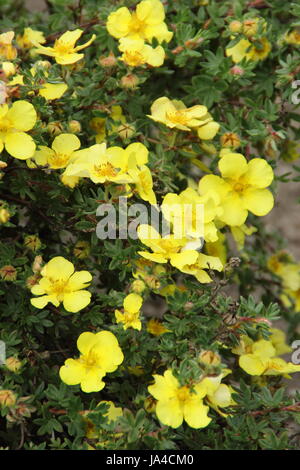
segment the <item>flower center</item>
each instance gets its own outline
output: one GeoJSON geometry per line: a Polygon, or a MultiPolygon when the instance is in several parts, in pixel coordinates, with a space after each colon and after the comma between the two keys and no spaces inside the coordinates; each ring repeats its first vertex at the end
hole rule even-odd
{"type": "Polygon", "coordinates": [[[188,386],[184,386],[180,388],[179,388],[177,392],[177,398],[178,398],[180,402],[185,402],[190,396],[190,391],[188,386]]]}
{"type": "Polygon", "coordinates": [[[175,111],[171,111],[166,113],[166,115],[167,119],[176,124],[186,125],[187,121],[187,117],[185,111],[183,110],[177,110],[175,111]]]}
{"type": "Polygon", "coordinates": [[[64,41],[57,40],[54,45],[54,48],[57,53],[62,54],[69,54],[74,53],[74,48],[68,43],[62,42],[64,41]]]}
{"type": "Polygon", "coordinates": [[[6,118],[2,118],[0,121],[0,132],[7,133],[12,128],[12,124],[10,120],[6,118]]]}
{"type": "Polygon", "coordinates": [[[100,164],[98,165],[94,165],[94,171],[97,176],[101,177],[112,178],[116,176],[118,172],[113,166],[111,163],[107,162],[107,163],[100,164]]]}
{"type": "Polygon", "coordinates": [[[70,154],[57,153],[53,155],[52,155],[48,158],[48,162],[51,167],[55,169],[56,168],[63,168],[66,166],[70,159],[70,154]]]}
{"type": "Polygon", "coordinates": [[[124,60],[128,65],[132,66],[136,66],[141,65],[145,63],[145,61],[141,53],[137,51],[125,51],[124,56],[124,60]]]}
{"type": "Polygon", "coordinates": [[[67,287],[68,281],[62,280],[54,280],[56,281],[51,281],[51,286],[46,292],[47,294],[54,295],[58,298],[58,300],[62,301],[63,299],[64,294],[71,292],[69,291],[71,290],[67,287]]]}
{"type": "Polygon", "coordinates": [[[146,26],[145,22],[138,19],[136,12],[132,13],[131,22],[130,20],[129,28],[130,32],[135,33],[143,34],[144,30],[146,26]]]}
{"type": "Polygon", "coordinates": [[[99,355],[97,354],[92,350],[90,350],[88,354],[80,356],[79,361],[88,369],[99,366],[99,355]]]}

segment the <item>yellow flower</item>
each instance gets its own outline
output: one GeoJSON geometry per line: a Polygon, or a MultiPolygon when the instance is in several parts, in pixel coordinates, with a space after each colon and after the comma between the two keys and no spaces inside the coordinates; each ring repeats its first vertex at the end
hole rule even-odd
{"type": "Polygon", "coordinates": [[[140,331],[142,326],[139,315],[140,311],[143,301],[142,297],[137,294],[133,293],[126,296],[123,303],[124,313],[122,313],[118,310],[115,310],[115,316],[117,323],[122,323],[125,331],[128,328],[132,328],[136,329],[140,331]]]}
{"type": "Polygon", "coordinates": [[[156,408],[156,414],[159,420],[164,424],[173,428],[178,428],[185,420],[190,427],[197,429],[206,427],[210,423],[211,419],[207,415],[209,407],[204,405],[202,400],[203,394],[198,392],[196,388],[192,389],[186,385],[180,387],[178,380],[174,377],[171,370],[166,370],[163,376],[159,375],[154,375],[155,383],[147,388],[149,392],[157,401],[156,408]]]}
{"type": "MultiPolygon", "coordinates": [[[[108,410],[102,415],[107,418],[109,424],[115,422],[113,421],[117,421],[119,417],[123,416],[123,412],[122,408],[119,407],[115,407],[114,403],[112,401],[108,401],[102,400],[95,406],[99,407],[102,403],[108,405],[108,410]]],[[[94,439],[102,437],[95,430],[95,426],[88,416],[90,412],[84,412],[84,420],[86,424],[86,437],[90,439],[94,439]]]]}
{"type": "Polygon", "coordinates": [[[165,333],[170,332],[161,322],[154,318],[153,318],[147,322],[147,331],[152,334],[156,336],[159,336],[165,333]]]}
{"type": "Polygon", "coordinates": [[[140,66],[146,64],[150,65],[154,67],[158,67],[162,65],[164,61],[165,55],[164,49],[160,45],[153,49],[151,46],[144,43],[143,39],[121,38],[119,48],[120,51],[123,52],[121,59],[123,61],[128,65],[132,67],[140,66]]]}
{"type": "Polygon", "coordinates": [[[154,101],[151,107],[151,115],[147,116],[156,121],[162,123],[171,128],[176,128],[182,130],[189,131],[193,128],[196,128],[204,124],[203,120],[206,120],[207,108],[202,105],[196,105],[187,109],[183,102],[178,100],[170,100],[166,97],[161,97],[154,101]]]}
{"type": "Polygon", "coordinates": [[[12,41],[15,33],[12,31],[11,31],[0,34],[0,58],[3,59],[10,60],[8,61],[15,59],[17,56],[17,49],[12,45],[12,41]]]}
{"type": "Polygon", "coordinates": [[[77,341],[77,347],[81,354],[78,359],[74,359],[70,358],[66,360],[64,365],[61,367],[59,372],[61,380],[68,385],[75,385],[80,384],[81,390],[87,393],[97,392],[103,389],[105,384],[102,380],[106,373],[114,372],[123,361],[124,357],[122,352],[119,346],[117,338],[110,331],[101,331],[97,333],[85,332],[80,335],[77,341]]]}
{"type": "MultiPolygon", "coordinates": [[[[145,224],[141,224],[137,230],[138,236],[142,243],[151,249],[154,253],[150,253],[147,251],[140,251],[137,253],[148,260],[153,261],[157,263],[167,263],[169,260],[172,265],[173,258],[181,249],[186,243],[186,239],[176,239],[174,235],[170,235],[163,237],[152,227],[145,224]]],[[[185,251],[185,255],[189,254],[189,251],[185,251]]]]}
{"type": "Polygon", "coordinates": [[[71,176],[88,177],[95,183],[103,183],[107,181],[122,183],[127,183],[132,181],[131,177],[119,170],[123,166],[122,153],[112,151],[106,148],[106,143],[96,144],[87,149],[81,150],[80,155],[74,162],[69,164],[64,174],[66,176],[71,176]]]}
{"type": "Polygon", "coordinates": [[[214,242],[218,240],[217,229],[213,220],[221,215],[223,211],[220,205],[220,200],[218,195],[213,192],[208,193],[204,196],[200,196],[197,191],[189,187],[178,195],[173,193],[169,193],[164,197],[161,209],[164,216],[167,221],[172,223],[174,233],[181,232],[181,236],[186,236],[192,238],[198,238],[202,237],[207,241],[214,242]]]}
{"type": "Polygon", "coordinates": [[[167,30],[167,25],[164,23],[165,15],[163,4],[158,0],[142,0],[137,6],[135,11],[131,13],[126,7],[122,7],[109,15],[106,26],[109,34],[118,39],[127,37],[135,39],[142,39],[151,42],[154,37],[160,42],[164,41],[168,42],[172,39],[173,33],[167,30]]]}
{"type": "Polygon", "coordinates": [[[14,102],[10,108],[6,104],[0,105],[0,152],[4,149],[4,145],[7,152],[14,157],[23,160],[27,159],[33,156],[36,147],[32,137],[25,133],[32,129],[36,123],[37,115],[35,110],[32,104],[24,100],[20,100],[14,102]]]}
{"type": "Polygon", "coordinates": [[[248,61],[255,61],[264,60],[268,56],[271,49],[271,45],[269,41],[265,38],[261,38],[256,41],[256,43],[252,43],[246,39],[241,39],[237,44],[232,47],[226,49],[226,55],[232,58],[233,62],[238,63],[245,59],[248,61]]]}
{"type": "Polygon", "coordinates": [[[199,383],[195,385],[195,389],[203,398],[208,405],[214,409],[223,416],[227,416],[219,410],[219,407],[223,408],[234,404],[231,395],[231,391],[230,387],[225,384],[221,383],[222,378],[231,371],[226,369],[220,374],[216,376],[207,376],[202,379],[199,383]]]}
{"type": "Polygon", "coordinates": [[[47,47],[41,46],[36,40],[33,44],[37,46],[37,53],[46,55],[52,57],[54,57],[57,63],[63,65],[72,64],[78,61],[84,57],[84,54],[78,54],[78,50],[79,51],[87,47],[95,40],[96,36],[97,35],[93,34],[91,39],[85,43],[79,46],[74,45],[84,32],[80,28],[75,30],[66,32],[56,40],[53,47],[47,47]]]}
{"type": "MultiPolygon", "coordinates": [[[[240,355],[239,362],[240,367],[250,375],[256,376],[267,375],[282,375],[287,378],[289,378],[288,374],[300,371],[300,365],[295,365],[289,362],[289,363],[280,358],[276,357],[276,350],[272,342],[262,339],[255,342],[246,336],[242,336],[240,344],[238,347],[232,349],[233,353],[240,355]]],[[[276,345],[276,338],[275,343],[276,345]]]]}
{"type": "Polygon", "coordinates": [[[43,166],[48,165],[50,168],[55,169],[65,168],[68,164],[75,160],[80,153],[78,150],[80,147],[80,141],[76,135],[72,134],[61,134],[55,138],[52,143],[52,148],[44,146],[39,146],[39,150],[37,150],[33,156],[33,158],[37,164],[43,166]]]}
{"type": "Polygon", "coordinates": [[[89,285],[92,279],[91,274],[87,271],[82,271],[74,272],[74,265],[63,257],[55,257],[46,264],[41,271],[42,278],[31,290],[32,293],[41,297],[31,299],[31,304],[37,308],[43,309],[49,302],[58,307],[62,301],[66,311],[75,313],[83,309],[90,303],[91,293],[85,290],[89,285]]]}
{"type": "Polygon", "coordinates": [[[258,216],[263,216],[270,212],[273,207],[274,202],[272,193],[265,188],[270,185],[273,179],[273,171],[270,165],[262,158],[255,158],[248,162],[243,155],[235,153],[226,153],[220,160],[218,164],[222,177],[214,175],[205,175],[199,182],[199,190],[200,194],[204,194],[210,191],[214,191],[219,195],[224,213],[219,217],[221,221],[230,226],[240,226],[246,221],[249,211],[258,216]]]}
{"type": "Polygon", "coordinates": [[[219,258],[206,255],[202,253],[198,253],[197,251],[188,250],[190,251],[183,251],[174,255],[173,255],[171,264],[182,272],[195,276],[197,280],[201,283],[207,283],[212,282],[212,280],[208,273],[204,270],[207,269],[222,271],[223,269],[223,265],[219,258]]]}
{"type": "Polygon", "coordinates": [[[300,28],[295,28],[290,32],[285,34],[284,39],[288,44],[296,45],[300,45],[300,28]]]}
{"type": "Polygon", "coordinates": [[[17,35],[16,40],[18,46],[25,49],[29,49],[35,46],[37,42],[39,44],[44,44],[46,41],[45,37],[43,32],[36,30],[31,29],[33,28],[28,27],[24,29],[23,35],[17,35]]]}

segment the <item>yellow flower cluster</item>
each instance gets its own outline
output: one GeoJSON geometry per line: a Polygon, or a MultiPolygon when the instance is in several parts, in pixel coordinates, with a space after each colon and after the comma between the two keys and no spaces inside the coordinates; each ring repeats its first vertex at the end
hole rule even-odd
{"type": "Polygon", "coordinates": [[[161,44],[154,48],[145,42],[151,42],[153,38],[157,39],[159,43],[165,42],[169,42],[173,36],[172,32],[168,31],[167,26],[164,21],[165,15],[163,4],[158,0],[142,0],[137,6],[134,12],[131,13],[127,7],[122,7],[109,15],[106,26],[109,33],[114,37],[119,40],[119,49],[122,53],[121,60],[131,67],[141,66],[146,64],[156,68],[163,64],[165,57],[165,52],[161,44]]]}
{"type": "Polygon", "coordinates": [[[272,208],[274,203],[272,194],[267,188],[273,180],[273,171],[270,165],[262,158],[254,158],[248,162],[243,155],[229,151],[220,158],[218,165],[221,175],[205,175],[199,181],[197,190],[189,187],[178,195],[170,192],[163,198],[162,211],[165,219],[171,223],[172,234],[162,237],[152,226],[142,225],[138,227],[138,235],[143,244],[153,251],[139,251],[139,254],[148,260],[158,263],[169,263],[182,272],[193,275],[202,283],[211,282],[211,278],[206,269],[222,271],[226,256],[226,250],[224,246],[224,236],[220,230],[224,226],[229,226],[239,248],[243,247],[245,235],[251,235],[256,229],[245,225],[249,211],[258,216],[266,215],[272,208]],[[206,243],[206,254],[198,252],[201,246],[201,239],[206,243]],[[190,213],[186,213],[187,204],[191,207],[190,213]],[[198,207],[202,207],[203,211],[198,211],[198,207]]]}
{"type": "Polygon", "coordinates": [[[192,385],[188,384],[180,386],[178,379],[173,374],[169,368],[163,375],[154,375],[155,383],[148,387],[148,391],[157,401],[155,409],[156,414],[161,423],[176,428],[180,426],[184,419],[190,427],[197,429],[206,427],[211,422],[211,418],[208,416],[209,406],[215,409],[226,407],[233,404],[230,387],[220,382],[226,373],[222,373],[217,376],[203,376],[200,381],[192,385]]]}
{"type": "Polygon", "coordinates": [[[272,334],[269,340],[261,339],[255,341],[246,335],[242,335],[238,346],[232,349],[232,353],[239,355],[239,364],[242,369],[250,375],[254,376],[281,375],[287,378],[291,378],[288,374],[300,371],[300,365],[296,365],[290,362],[288,362],[276,356],[291,352],[291,348],[285,344],[285,336],[282,331],[275,329],[271,329],[272,334]]]}
{"type": "Polygon", "coordinates": [[[154,101],[151,107],[151,115],[147,115],[154,121],[162,123],[172,129],[176,128],[180,130],[187,131],[195,130],[197,133],[199,138],[203,140],[208,140],[214,138],[220,127],[220,125],[215,122],[205,106],[201,105],[196,105],[188,109],[183,102],[178,100],[171,100],[166,97],[161,97],[154,101]]]}
{"type": "Polygon", "coordinates": [[[266,27],[266,23],[264,19],[256,17],[256,18],[244,20],[242,23],[238,21],[234,21],[230,23],[229,28],[231,32],[243,36],[235,45],[226,49],[226,55],[232,58],[233,62],[238,63],[245,59],[247,61],[252,61],[252,62],[264,60],[269,54],[271,50],[271,44],[265,35],[266,27]]]}

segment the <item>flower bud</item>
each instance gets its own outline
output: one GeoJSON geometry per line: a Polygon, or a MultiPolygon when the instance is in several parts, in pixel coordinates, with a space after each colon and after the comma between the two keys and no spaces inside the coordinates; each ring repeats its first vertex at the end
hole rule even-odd
{"type": "Polygon", "coordinates": [[[0,161],[0,170],[6,168],[7,167],[7,163],[1,160],[0,161]]]}
{"type": "Polygon", "coordinates": [[[81,125],[79,121],[75,120],[70,120],[68,124],[68,128],[70,132],[76,134],[81,132],[81,125]]]}
{"type": "Polygon", "coordinates": [[[240,140],[239,136],[235,133],[231,132],[227,132],[221,136],[220,140],[222,147],[229,147],[233,149],[235,149],[239,147],[241,143],[240,140]]]}
{"type": "Polygon", "coordinates": [[[206,365],[211,365],[215,366],[220,364],[221,362],[221,360],[220,356],[216,353],[212,351],[208,350],[203,350],[199,355],[199,359],[198,357],[199,362],[200,362],[206,365]]]}
{"type": "Polygon", "coordinates": [[[87,241],[81,240],[79,240],[75,245],[73,252],[76,257],[80,259],[83,259],[89,256],[90,252],[90,245],[87,241]]]}
{"type": "Polygon", "coordinates": [[[40,272],[42,268],[43,260],[42,256],[40,255],[39,255],[35,257],[32,267],[32,269],[35,274],[40,272]]]}
{"type": "Polygon", "coordinates": [[[40,278],[41,277],[37,274],[30,276],[26,279],[26,287],[31,290],[33,286],[37,284],[40,278]]]}
{"type": "Polygon", "coordinates": [[[236,65],[232,67],[231,66],[230,73],[233,75],[237,75],[242,76],[244,73],[244,69],[241,67],[236,65]]]}
{"type": "Polygon", "coordinates": [[[128,139],[133,136],[135,132],[135,128],[133,125],[125,123],[120,125],[117,130],[118,135],[123,139],[128,139]]]}
{"type": "Polygon", "coordinates": [[[48,122],[47,129],[48,133],[53,136],[56,136],[62,133],[63,132],[63,128],[62,124],[58,121],[54,121],[49,123],[48,122]]]}
{"type": "Polygon", "coordinates": [[[129,74],[127,75],[122,77],[121,80],[121,86],[126,89],[135,89],[139,83],[139,80],[137,76],[133,74],[129,74]]]}
{"type": "Polygon", "coordinates": [[[22,366],[22,364],[20,360],[15,357],[11,356],[12,357],[7,358],[5,363],[8,370],[15,372],[19,371],[22,366]]]}
{"type": "Polygon", "coordinates": [[[117,60],[113,53],[111,51],[108,56],[101,56],[98,61],[101,66],[104,67],[112,67],[116,65],[117,61],[117,60]]]}
{"type": "Polygon", "coordinates": [[[41,247],[41,242],[38,236],[34,235],[29,235],[24,238],[24,243],[25,247],[29,248],[30,250],[34,252],[39,250],[41,247]]]}
{"type": "Polygon", "coordinates": [[[236,21],[232,21],[229,25],[229,30],[233,33],[237,33],[241,32],[242,27],[242,23],[240,21],[234,20],[236,21]]]}
{"type": "Polygon", "coordinates": [[[257,33],[258,29],[258,19],[249,19],[244,21],[243,20],[242,30],[245,35],[249,38],[253,36],[257,33]]]}
{"type": "Polygon", "coordinates": [[[146,287],[145,283],[141,280],[137,279],[138,280],[133,281],[131,285],[131,291],[138,294],[142,293],[145,289],[146,287]]]}
{"type": "Polygon", "coordinates": [[[12,281],[16,280],[17,276],[17,271],[13,266],[9,265],[4,265],[0,270],[0,277],[5,281],[12,281]]]}
{"type": "Polygon", "coordinates": [[[11,215],[8,210],[4,208],[0,208],[0,223],[4,224],[7,223],[10,218],[10,214],[11,215]]]}
{"type": "Polygon", "coordinates": [[[156,400],[152,397],[148,396],[144,401],[144,409],[145,409],[147,413],[154,413],[156,408],[156,400]]]}
{"type": "Polygon", "coordinates": [[[11,390],[3,389],[1,390],[0,391],[0,406],[5,406],[9,407],[13,406],[16,402],[16,395],[11,390]]]}

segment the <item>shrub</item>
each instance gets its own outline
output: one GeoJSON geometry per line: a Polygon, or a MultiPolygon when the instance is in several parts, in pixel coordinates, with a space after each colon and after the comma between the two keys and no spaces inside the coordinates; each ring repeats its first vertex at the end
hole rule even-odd
{"type": "Polygon", "coordinates": [[[287,392],[287,379],[300,370],[296,341],[299,336],[300,264],[290,255],[284,237],[266,225],[264,218],[273,208],[279,182],[299,181],[299,167],[294,162],[299,156],[299,117],[297,92],[300,54],[299,5],[293,3],[288,10],[280,0],[230,1],[197,0],[165,1],[48,0],[46,12],[36,13],[2,0],[0,47],[1,70],[0,97],[1,196],[0,207],[1,240],[0,247],[1,312],[0,316],[1,362],[0,409],[2,417],[0,435],[2,449],[298,449],[299,434],[291,432],[293,421],[299,424],[300,394],[287,392]],[[292,170],[282,175],[282,161],[292,170]]]}

